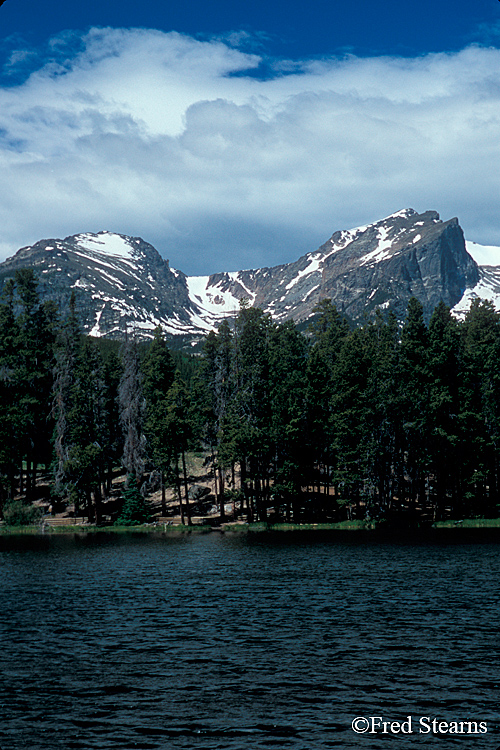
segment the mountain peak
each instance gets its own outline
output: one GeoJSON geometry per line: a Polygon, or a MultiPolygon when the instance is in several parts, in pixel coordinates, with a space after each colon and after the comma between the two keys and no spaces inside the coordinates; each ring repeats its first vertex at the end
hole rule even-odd
{"type": "MultiPolygon", "coordinates": [[[[348,316],[356,319],[377,307],[392,309],[399,318],[403,318],[410,296],[416,296],[422,301],[427,317],[442,298],[451,307],[461,298],[466,287],[477,282],[478,272],[476,264],[466,251],[463,234],[456,218],[443,222],[434,210],[420,214],[410,207],[371,224],[335,232],[318,250],[308,253],[295,262],[277,267],[238,272],[230,278],[219,274],[206,279],[204,299],[215,299],[214,295],[224,292],[234,309],[234,302],[244,295],[279,321],[293,317],[296,321],[306,320],[321,299],[328,297],[348,316]]],[[[221,307],[225,306],[225,297],[219,296],[221,307]]]]}
{"type": "Polygon", "coordinates": [[[466,249],[463,233],[456,217],[443,222],[436,211],[417,212],[408,207],[369,225],[337,231],[322,246],[293,262],[274,267],[192,277],[170,267],[153,246],[142,239],[108,231],[75,234],[62,240],[43,240],[22,249],[0,266],[0,281],[13,276],[17,268],[33,267],[39,277],[41,297],[54,299],[63,310],[68,304],[70,288],[76,291],[78,310],[86,331],[95,336],[122,338],[127,330],[143,338],[151,337],[155,327],[160,325],[168,336],[180,343],[193,342],[218,325],[224,317],[236,315],[243,296],[280,322],[293,318],[298,322],[307,320],[320,300],[330,298],[339,310],[356,321],[376,308],[391,309],[399,319],[403,319],[410,296],[421,300],[427,319],[441,299],[452,308],[464,297],[465,290],[473,290],[482,278],[478,266],[466,249]]]}
{"type": "MultiPolygon", "coordinates": [[[[418,213],[412,208],[405,208],[390,215],[381,221],[383,222],[401,217],[403,218],[407,218],[413,215],[415,215],[418,213]]],[[[438,219],[440,217],[436,214],[438,219]]]]}
{"type": "Polygon", "coordinates": [[[107,231],[101,231],[96,234],[92,233],[84,233],[65,238],[65,242],[71,242],[90,252],[127,259],[132,259],[137,253],[137,246],[142,241],[138,238],[133,238],[107,231]]]}

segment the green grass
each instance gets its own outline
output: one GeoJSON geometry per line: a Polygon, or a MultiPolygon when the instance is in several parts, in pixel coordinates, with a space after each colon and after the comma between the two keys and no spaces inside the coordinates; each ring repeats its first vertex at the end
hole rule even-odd
{"type": "Polygon", "coordinates": [[[374,530],[376,527],[375,521],[357,520],[345,521],[333,523],[318,523],[314,524],[308,523],[301,524],[287,523],[268,524],[264,523],[252,523],[245,527],[249,531],[280,531],[284,532],[289,531],[323,531],[327,530],[340,531],[359,531],[374,530]]]}
{"type": "Polygon", "coordinates": [[[32,535],[41,534],[40,526],[14,526],[0,525],[0,535],[32,535]]]}
{"type": "Polygon", "coordinates": [[[156,525],[118,526],[104,526],[98,527],[90,525],[80,526],[64,525],[52,527],[46,525],[43,533],[40,525],[24,526],[10,526],[4,525],[0,526],[0,535],[14,535],[18,534],[29,535],[39,535],[84,534],[98,534],[103,533],[110,534],[128,534],[132,533],[153,534],[164,534],[205,533],[210,532],[210,527],[197,525],[189,526],[180,524],[174,525],[167,525],[160,524],[156,525]]]}
{"type": "MultiPolygon", "coordinates": [[[[45,526],[44,535],[76,534],[128,534],[132,533],[151,534],[172,534],[211,533],[211,526],[199,525],[189,526],[180,524],[172,525],[157,524],[159,525],[117,526],[57,526],[53,527],[45,526]]],[[[301,524],[287,523],[272,524],[259,522],[249,524],[223,525],[221,530],[233,533],[264,532],[325,531],[372,531],[383,527],[374,521],[353,520],[334,523],[301,524]]],[[[433,524],[432,528],[436,530],[445,529],[487,529],[500,528],[500,518],[494,519],[472,519],[440,521],[433,524]]],[[[41,526],[37,524],[28,526],[14,526],[0,525],[0,535],[42,535],[41,526]]]]}
{"type": "MultiPolygon", "coordinates": [[[[272,524],[261,523],[254,523],[243,526],[236,530],[242,530],[254,532],[273,531],[278,531],[282,532],[291,531],[366,531],[381,530],[385,529],[390,530],[383,522],[360,520],[354,520],[335,523],[301,524],[285,523],[272,524]]],[[[463,528],[467,529],[496,528],[500,528],[500,518],[494,519],[478,519],[450,520],[433,523],[432,529],[458,529],[463,528]]]]}
{"type": "Polygon", "coordinates": [[[453,520],[441,521],[433,523],[433,528],[438,529],[465,528],[469,529],[474,528],[500,528],[500,518],[495,518],[491,519],[475,519],[453,520]]]}

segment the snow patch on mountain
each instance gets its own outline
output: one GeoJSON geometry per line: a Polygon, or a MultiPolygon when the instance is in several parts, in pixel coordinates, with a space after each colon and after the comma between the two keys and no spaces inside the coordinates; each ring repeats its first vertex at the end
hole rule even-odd
{"type": "MultiPolygon", "coordinates": [[[[227,275],[235,282],[240,285],[246,294],[251,304],[255,301],[256,293],[248,288],[248,286],[243,282],[241,272],[229,272],[227,275]]],[[[238,300],[238,308],[239,306],[239,298],[238,300]]]]}
{"type": "Polygon", "coordinates": [[[452,308],[452,313],[459,318],[464,318],[470,307],[474,299],[480,299],[489,300],[497,310],[500,310],[500,247],[496,246],[486,246],[467,240],[465,242],[467,251],[479,265],[479,280],[477,284],[472,287],[466,289],[462,298],[457,305],[452,308]]]}
{"type": "Polygon", "coordinates": [[[500,266],[500,247],[496,246],[487,246],[466,240],[466,247],[467,251],[473,258],[479,266],[500,266]]]}
{"type": "Polygon", "coordinates": [[[323,255],[323,260],[345,248],[355,240],[368,229],[368,226],[362,226],[349,230],[342,230],[335,233],[329,241],[331,245],[331,249],[323,255]]]}
{"type": "MultiPolygon", "coordinates": [[[[394,254],[393,246],[397,241],[400,235],[414,230],[403,225],[398,228],[397,219],[409,220],[418,214],[414,209],[403,209],[388,216],[381,220],[369,225],[364,225],[335,233],[330,240],[331,249],[324,254],[323,261],[333,254],[346,249],[348,245],[358,240],[367,232],[375,230],[378,236],[378,244],[358,260],[360,266],[371,266],[387,259],[394,254]]],[[[421,239],[421,234],[416,234],[410,242],[415,243],[421,239]]],[[[427,220],[432,223],[441,223],[438,217],[427,220]]],[[[424,226],[424,221],[416,222],[413,226],[424,226]]]]}
{"type": "Polygon", "coordinates": [[[388,229],[382,226],[378,231],[378,243],[375,248],[360,259],[359,264],[360,266],[379,262],[385,259],[391,255],[390,250],[394,242],[394,238],[388,238],[390,233],[388,229]]]}
{"type": "MultiPolygon", "coordinates": [[[[225,317],[233,317],[239,311],[239,300],[228,288],[224,289],[224,281],[227,281],[226,287],[231,281],[237,283],[245,289],[238,277],[238,271],[228,274],[224,274],[222,279],[214,284],[210,282],[210,276],[194,276],[185,278],[191,307],[189,317],[193,329],[206,333],[218,326],[225,317]]],[[[256,296],[250,292],[248,294],[252,300],[256,296]]]]}
{"type": "Polygon", "coordinates": [[[320,271],[322,261],[324,260],[324,256],[320,253],[315,253],[307,257],[310,259],[306,268],[298,272],[295,278],[290,281],[284,289],[289,290],[299,282],[302,277],[307,276],[320,271]]]}
{"type": "Polygon", "coordinates": [[[136,250],[132,245],[131,238],[127,238],[121,235],[105,231],[102,231],[97,234],[87,233],[74,236],[78,245],[96,255],[113,256],[122,260],[126,260],[133,261],[136,250]]]}
{"type": "MultiPolygon", "coordinates": [[[[214,285],[210,285],[210,276],[193,276],[191,277],[186,277],[186,281],[189,297],[194,306],[212,318],[226,312],[231,312],[234,314],[239,308],[239,301],[231,292],[223,290],[221,282],[214,285]]],[[[233,275],[227,274],[232,276],[233,280],[239,280],[233,275]]]]}
{"type": "Polygon", "coordinates": [[[452,313],[458,317],[463,318],[470,308],[472,301],[478,298],[491,301],[496,309],[500,311],[500,267],[490,266],[480,266],[480,278],[478,283],[472,288],[466,289],[462,298],[459,303],[452,308],[452,313]]]}
{"type": "Polygon", "coordinates": [[[410,208],[406,208],[398,211],[386,217],[377,223],[384,223],[392,220],[396,218],[408,218],[413,215],[417,213],[414,209],[410,208]]]}

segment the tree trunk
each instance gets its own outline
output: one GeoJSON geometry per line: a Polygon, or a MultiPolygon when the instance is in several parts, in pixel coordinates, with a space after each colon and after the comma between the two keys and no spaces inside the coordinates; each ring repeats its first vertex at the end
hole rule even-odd
{"type": "Polygon", "coordinates": [[[183,475],[185,495],[186,513],[189,526],[193,525],[192,524],[189,501],[188,490],[187,473],[186,469],[185,452],[183,448],[181,452],[182,457],[183,475]]]}
{"type": "Polygon", "coordinates": [[[33,496],[31,478],[31,456],[29,451],[26,457],[26,496],[27,500],[32,500],[33,496]]]}
{"type": "Polygon", "coordinates": [[[9,480],[9,484],[8,499],[12,499],[15,495],[15,489],[16,485],[15,480],[15,473],[13,465],[10,465],[8,471],[9,480]]]}
{"type": "Polygon", "coordinates": [[[167,512],[166,502],[165,479],[164,473],[162,470],[161,475],[161,494],[162,492],[161,498],[162,516],[166,518],[167,512]]]}
{"type": "Polygon", "coordinates": [[[101,493],[100,482],[98,482],[94,489],[94,499],[95,517],[95,521],[96,525],[100,525],[102,522],[102,498],[101,493]]]}
{"type": "Polygon", "coordinates": [[[225,521],[224,497],[224,479],[222,469],[219,465],[218,471],[219,475],[219,492],[218,499],[220,510],[220,517],[221,521],[225,521]]]}
{"type": "Polygon", "coordinates": [[[37,469],[38,465],[36,459],[34,459],[32,463],[32,477],[31,479],[32,491],[35,495],[36,491],[37,469]]]}
{"type": "Polygon", "coordinates": [[[113,467],[111,462],[109,462],[108,465],[107,469],[106,488],[106,492],[108,496],[110,495],[112,486],[113,472],[113,467]]]}
{"type": "Polygon", "coordinates": [[[180,514],[181,518],[181,522],[184,526],[184,510],[182,500],[181,486],[180,475],[179,470],[178,455],[176,455],[175,463],[176,467],[176,480],[179,502],[180,514]]]}
{"type": "Polygon", "coordinates": [[[90,490],[87,489],[86,492],[87,514],[88,518],[88,522],[91,523],[93,522],[95,517],[91,494],[90,490]]]}

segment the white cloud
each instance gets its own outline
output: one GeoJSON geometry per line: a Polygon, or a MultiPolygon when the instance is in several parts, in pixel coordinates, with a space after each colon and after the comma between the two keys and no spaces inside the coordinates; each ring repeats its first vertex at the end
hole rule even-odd
{"type": "Polygon", "coordinates": [[[0,251],[3,257],[38,239],[103,229],[143,236],[186,272],[199,273],[284,262],[318,246],[335,230],[373,221],[403,207],[439,210],[445,219],[457,214],[469,238],[484,244],[500,244],[500,221],[498,217],[500,116],[500,50],[470,47],[456,54],[432,54],[413,59],[356,57],[276,64],[276,75],[263,81],[252,74],[261,61],[220,41],[203,42],[181,35],[150,30],[94,29],[83,40],[83,49],[59,63],[51,62],[33,73],[24,84],[0,89],[0,251]]]}

